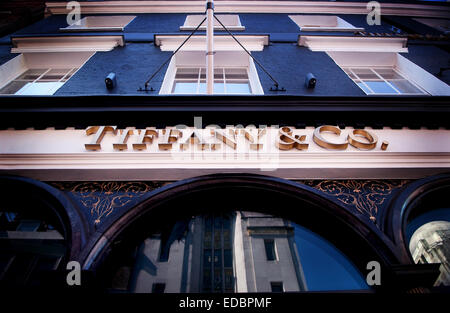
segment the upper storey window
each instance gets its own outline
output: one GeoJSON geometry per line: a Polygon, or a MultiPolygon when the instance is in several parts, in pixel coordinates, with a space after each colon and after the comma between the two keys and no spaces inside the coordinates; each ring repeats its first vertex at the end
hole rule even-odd
{"type": "MultiPolygon", "coordinates": [[[[240,20],[239,15],[216,15],[219,20],[223,23],[228,30],[233,31],[241,31],[245,30],[245,27],[241,25],[241,21],[240,20]]],[[[194,30],[200,23],[204,19],[205,15],[188,15],[183,26],[179,26],[181,31],[194,30]]],[[[222,26],[218,22],[217,20],[214,20],[214,30],[224,30],[222,26]]],[[[198,28],[201,30],[206,30],[206,21],[198,28]]]]}
{"type": "Polygon", "coordinates": [[[76,72],[94,53],[92,52],[78,52],[52,53],[27,53],[21,54],[1,66],[0,67],[0,94],[29,95],[52,95],[70,79],[76,72]]]}
{"type": "MultiPolygon", "coordinates": [[[[263,94],[263,92],[255,66],[252,59],[244,52],[238,51],[218,51],[215,56],[214,79],[214,94],[263,94]]],[[[174,56],[168,68],[159,94],[206,94],[207,83],[206,82],[206,68],[204,52],[194,51],[183,51],[174,56]]]]}
{"type": "Polygon", "coordinates": [[[446,83],[441,81],[431,74],[399,53],[381,52],[348,52],[328,51],[327,53],[344,72],[368,95],[450,95],[450,88],[446,83]]]}
{"type": "Polygon", "coordinates": [[[122,31],[136,16],[89,16],[81,19],[79,24],[74,24],[64,28],[59,29],[65,31],[122,31]]]}
{"type": "Polygon", "coordinates": [[[337,16],[319,15],[291,15],[290,18],[300,27],[301,31],[364,31],[364,28],[359,28],[354,26],[337,16]]]}
{"type": "Polygon", "coordinates": [[[23,74],[16,78],[0,90],[0,94],[32,95],[51,95],[67,81],[78,68],[66,68],[62,69],[56,68],[41,68],[39,69],[29,69],[23,74]]]}
{"type": "MultiPolygon", "coordinates": [[[[214,94],[251,94],[251,88],[249,82],[248,71],[246,67],[239,67],[217,68],[214,68],[214,94]]],[[[206,69],[203,67],[181,67],[177,69],[174,84],[172,90],[173,94],[206,94],[206,69]]]]}
{"type": "Polygon", "coordinates": [[[393,94],[416,95],[427,94],[420,87],[408,80],[397,70],[393,67],[343,67],[343,69],[352,80],[367,94],[393,94]]]}

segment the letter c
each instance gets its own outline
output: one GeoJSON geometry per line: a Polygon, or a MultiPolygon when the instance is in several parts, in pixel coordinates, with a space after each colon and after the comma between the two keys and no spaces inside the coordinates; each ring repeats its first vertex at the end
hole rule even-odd
{"type": "Polygon", "coordinates": [[[346,140],[345,142],[341,143],[335,143],[331,142],[324,138],[323,137],[321,133],[324,132],[331,132],[339,136],[340,136],[341,132],[341,130],[336,126],[325,125],[323,126],[317,127],[314,131],[313,138],[314,142],[323,148],[327,149],[336,150],[343,150],[347,149],[348,145],[348,141],[346,140]]]}

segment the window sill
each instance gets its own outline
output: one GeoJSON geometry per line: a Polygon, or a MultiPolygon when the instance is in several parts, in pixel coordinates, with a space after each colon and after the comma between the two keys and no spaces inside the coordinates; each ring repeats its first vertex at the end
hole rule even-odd
{"type": "MultiPolygon", "coordinates": [[[[245,31],[245,26],[226,26],[228,30],[233,31],[245,31]]],[[[196,29],[196,27],[190,26],[180,26],[180,31],[192,31],[196,29]]],[[[214,31],[224,31],[226,30],[222,28],[224,27],[219,26],[215,26],[214,29],[214,31]]],[[[202,26],[198,29],[201,31],[206,31],[206,26],[202,26]]]]}

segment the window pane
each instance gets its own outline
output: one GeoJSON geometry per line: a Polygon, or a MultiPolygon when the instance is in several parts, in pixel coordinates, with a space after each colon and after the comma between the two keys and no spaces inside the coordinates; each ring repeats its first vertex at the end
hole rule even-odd
{"type": "Polygon", "coordinates": [[[374,93],[387,94],[397,94],[397,92],[385,82],[383,81],[365,81],[365,82],[374,93]]]}
{"type": "Polygon", "coordinates": [[[233,270],[231,269],[226,269],[224,270],[225,278],[225,291],[228,292],[233,292],[234,288],[234,286],[233,281],[234,283],[233,274],[233,270]]]}
{"type": "Polygon", "coordinates": [[[219,80],[214,82],[214,93],[225,93],[225,85],[223,81],[224,80],[219,80]]]}
{"type": "Polygon", "coordinates": [[[227,94],[250,94],[251,92],[250,86],[248,82],[231,81],[227,81],[226,87],[227,89],[227,94]]]}
{"type": "Polygon", "coordinates": [[[409,81],[403,79],[401,80],[389,80],[390,83],[402,93],[406,93],[423,94],[422,91],[409,82],[409,81]]]}
{"type": "Polygon", "coordinates": [[[203,266],[206,267],[211,267],[212,263],[212,251],[209,249],[205,249],[204,251],[204,255],[203,266]]]}
{"type": "Polygon", "coordinates": [[[67,82],[65,81],[69,80],[78,69],[79,68],[75,68],[71,69],[68,73],[63,79],[62,81],[67,82]]]}
{"type": "Polygon", "coordinates": [[[227,79],[248,79],[247,70],[242,68],[227,68],[229,69],[225,69],[226,80],[227,79]]]}
{"type": "Polygon", "coordinates": [[[164,293],[165,288],[165,284],[163,283],[154,283],[152,287],[152,293],[164,293]]]}
{"type": "Polygon", "coordinates": [[[12,81],[3,88],[0,90],[0,94],[14,94],[19,90],[25,85],[28,83],[25,81],[12,81]]]}
{"type": "Polygon", "coordinates": [[[271,282],[271,291],[274,292],[283,292],[283,283],[281,282],[271,282]]]}
{"type": "Polygon", "coordinates": [[[444,200],[443,202],[437,201],[438,205],[434,203],[432,199],[442,197],[443,193],[448,193],[448,189],[438,195],[434,193],[426,200],[422,202],[420,206],[415,208],[411,213],[412,217],[408,217],[405,234],[411,255],[415,263],[420,263],[424,264],[433,263],[441,263],[439,269],[441,273],[436,279],[434,286],[450,286],[450,273],[448,265],[450,257],[450,206],[444,200]]]}
{"type": "Polygon", "coordinates": [[[206,87],[206,82],[205,80],[201,80],[201,81],[199,85],[199,93],[202,94],[206,94],[207,86],[206,87]]]}
{"type": "Polygon", "coordinates": [[[21,80],[29,80],[33,81],[40,77],[47,69],[32,69],[28,70],[16,79],[21,80]]]}
{"type": "Polygon", "coordinates": [[[30,220],[24,220],[18,225],[17,230],[17,231],[21,231],[32,232],[37,231],[41,223],[40,221],[30,220]]]}
{"type": "Polygon", "coordinates": [[[159,262],[168,262],[169,259],[171,242],[170,242],[167,240],[161,240],[160,243],[160,249],[159,262]]]}
{"type": "Polygon", "coordinates": [[[221,266],[222,264],[222,253],[221,249],[215,249],[214,252],[214,267],[216,268],[221,266]]]}
{"type": "Polygon", "coordinates": [[[222,290],[222,270],[220,269],[215,269],[214,272],[214,291],[217,292],[221,292],[222,290]]]}
{"type": "Polygon", "coordinates": [[[5,232],[0,241],[0,287],[18,287],[46,285],[48,281],[50,272],[57,269],[60,260],[66,253],[65,239],[59,231],[55,230],[49,231],[49,225],[53,224],[58,229],[63,230],[63,225],[53,223],[59,221],[58,216],[53,215],[51,208],[45,207],[39,198],[34,199],[29,202],[25,202],[18,198],[14,200],[14,205],[0,204],[0,232],[5,232]],[[5,230],[11,232],[6,234],[5,230]]]}
{"type": "Polygon", "coordinates": [[[232,253],[231,249],[225,249],[224,252],[224,267],[232,267],[232,253]]]}
{"type": "Polygon", "coordinates": [[[176,81],[174,85],[173,92],[175,94],[195,94],[197,89],[197,82],[180,81],[176,81]]]}
{"type": "Polygon", "coordinates": [[[363,80],[368,79],[379,79],[379,78],[371,69],[365,68],[352,68],[353,72],[361,79],[363,80]]]}
{"type": "Polygon", "coordinates": [[[214,71],[214,79],[223,79],[223,68],[215,68],[214,71]]]}
{"type": "Polygon", "coordinates": [[[51,95],[59,88],[65,83],[61,82],[37,82],[35,83],[28,83],[18,91],[14,94],[19,95],[51,95]]]}
{"type": "Polygon", "coordinates": [[[355,79],[356,79],[356,76],[352,73],[350,69],[347,68],[343,68],[344,71],[350,78],[355,79]]]}
{"type": "Polygon", "coordinates": [[[211,291],[211,269],[205,267],[203,271],[203,291],[206,292],[211,291]]]}
{"type": "Polygon", "coordinates": [[[276,260],[276,255],[275,251],[274,240],[269,239],[265,239],[264,242],[266,257],[268,261],[272,261],[276,260]]]}
{"type": "MultiPolygon", "coordinates": [[[[196,216],[183,222],[183,227],[178,226],[173,242],[172,261],[167,263],[154,262],[156,250],[152,246],[152,240],[142,239],[138,252],[130,247],[127,240],[124,246],[116,245],[111,256],[119,259],[111,259],[112,267],[104,268],[113,274],[125,264],[133,268],[133,272],[130,276],[130,282],[137,282],[129,284],[131,292],[147,292],[153,283],[168,281],[177,281],[166,292],[233,292],[238,284],[245,284],[247,280],[242,276],[244,271],[251,272],[256,278],[256,290],[261,292],[280,291],[302,291],[368,289],[364,278],[349,260],[338,249],[316,234],[287,220],[269,215],[252,212],[242,211],[238,213],[230,213],[231,219],[221,213],[196,216]],[[212,233],[223,240],[216,241],[205,238],[206,232],[212,233]],[[237,238],[232,235],[235,229],[243,230],[237,238]],[[226,236],[231,242],[230,247],[225,247],[226,236]],[[277,259],[281,261],[267,261],[267,254],[272,259],[277,259]],[[208,249],[205,245],[205,241],[210,243],[208,249]],[[232,232],[225,236],[225,230],[232,232]],[[275,250],[274,239],[277,245],[275,250]],[[275,283],[272,288],[271,283],[275,283]]],[[[159,226],[154,226],[156,234],[160,231],[159,226]]]]}
{"type": "Polygon", "coordinates": [[[62,79],[70,70],[71,69],[52,69],[44,75],[39,81],[58,81],[62,79]]]}
{"type": "Polygon", "coordinates": [[[355,80],[356,84],[368,94],[369,94],[373,93],[367,88],[365,84],[358,80],[355,80]]]}
{"type": "Polygon", "coordinates": [[[206,78],[206,70],[205,68],[201,68],[200,71],[200,79],[205,80],[206,78]]]}
{"type": "Polygon", "coordinates": [[[191,79],[196,80],[198,79],[199,69],[197,68],[178,68],[177,71],[175,78],[178,79],[191,79]]]}
{"type": "Polygon", "coordinates": [[[379,69],[374,69],[377,73],[385,79],[402,79],[403,77],[396,72],[391,68],[377,68],[379,69]]]}

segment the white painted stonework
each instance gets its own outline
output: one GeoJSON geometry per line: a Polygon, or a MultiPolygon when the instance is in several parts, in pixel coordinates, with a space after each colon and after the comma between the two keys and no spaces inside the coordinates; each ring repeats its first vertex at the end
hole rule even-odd
{"type": "MultiPolygon", "coordinates": [[[[255,1],[237,0],[229,1],[217,1],[215,4],[215,13],[295,13],[348,14],[368,14],[370,11],[367,7],[367,2],[343,2],[321,1],[259,1],[255,6],[255,1]]],[[[204,13],[205,9],[205,1],[201,0],[185,1],[147,1],[143,0],[135,1],[125,1],[98,1],[80,2],[81,10],[81,14],[103,14],[126,13],[204,13]]],[[[425,17],[435,17],[448,18],[449,8],[445,6],[402,3],[381,3],[381,9],[384,15],[391,15],[425,17]]],[[[46,9],[49,14],[67,14],[71,11],[67,6],[67,2],[63,1],[59,2],[46,2],[46,9]]]]}
{"type": "MultiPolygon", "coordinates": [[[[394,130],[387,128],[379,130],[365,129],[378,137],[378,145],[372,150],[360,150],[350,145],[344,150],[328,150],[321,147],[313,141],[314,128],[294,129],[294,135],[306,135],[307,150],[294,149],[285,151],[279,150],[276,145],[279,134],[279,128],[268,128],[266,134],[260,137],[261,150],[252,150],[249,140],[241,133],[235,137],[236,148],[227,145],[207,129],[197,130],[206,147],[203,151],[197,144],[190,144],[184,152],[180,147],[192,133],[192,129],[185,129],[181,138],[174,142],[171,150],[161,150],[158,143],[163,137],[156,138],[141,151],[133,149],[132,144],[138,142],[138,131],[134,130],[127,142],[127,150],[114,150],[113,143],[120,143],[120,130],[117,134],[107,133],[101,142],[101,150],[87,151],[84,145],[92,142],[94,135],[87,136],[84,130],[67,129],[63,130],[0,130],[0,174],[14,174],[27,176],[42,180],[175,180],[213,173],[256,173],[292,179],[327,178],[334,179],[355,178],[415,178],[450,171],[450,131],[446,130],[408,129],[394,130]],[[383,151],[380,144],[385,140],[389,143],[387,149],[383,151]]],[[[348,134],[353,128],[345,128],[340,136],[330,133],[324,133],[324,137],[331,142],[340,143],[345,142],[348,134]]]]}

